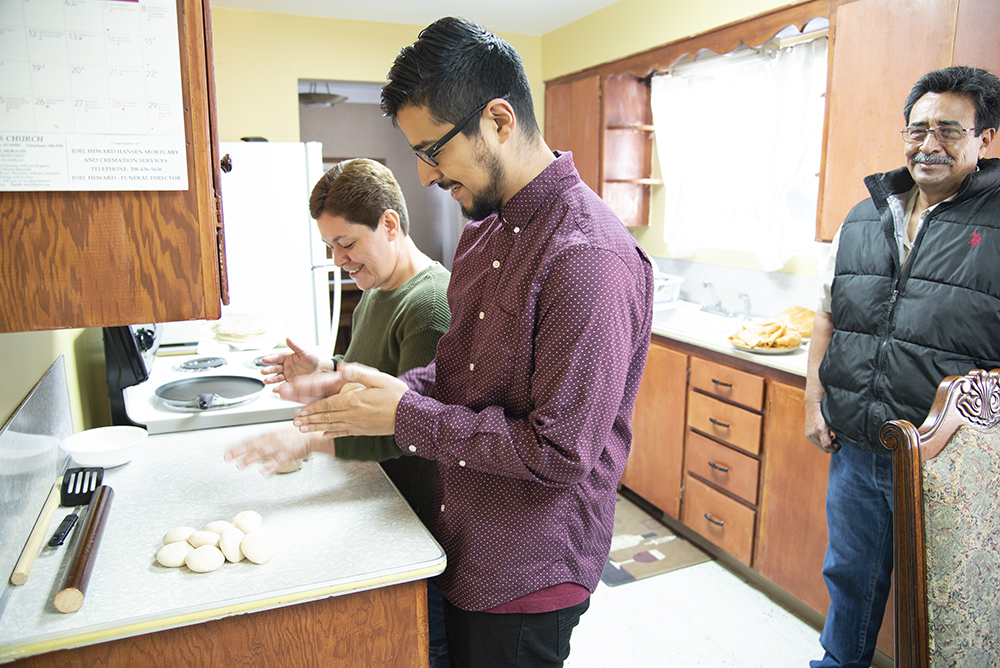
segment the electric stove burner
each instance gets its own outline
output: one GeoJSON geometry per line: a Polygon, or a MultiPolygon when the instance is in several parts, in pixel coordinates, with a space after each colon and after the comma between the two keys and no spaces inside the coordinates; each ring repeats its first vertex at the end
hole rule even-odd
{"type": "Polygon", "coordinates": [[[197,372],[221,367],[227,364],[226,358],[218,357],[199,357],[179,363],[178,370],[197,372]]]}
{"type": "Polygon", "coordinates": [[[253,359],[250,366],[254,368],[262,368],[270,365],[270,364],[263,362],[264,357],[268,357],[272,354],[270,352],[269,354],[260,356],[253,359]]]}

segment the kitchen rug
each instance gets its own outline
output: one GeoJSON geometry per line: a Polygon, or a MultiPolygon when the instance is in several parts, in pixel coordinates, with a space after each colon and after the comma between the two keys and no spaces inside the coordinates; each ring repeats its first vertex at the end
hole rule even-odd
{"type": "Polygon", "coordinates": [[[616,500],[616,510],[611,551],[601,579],[606,586],[615,586],[712,560],[710,556],[683,538],[673,533],[663,524],[631,502],[619,495],[616,500]]]}

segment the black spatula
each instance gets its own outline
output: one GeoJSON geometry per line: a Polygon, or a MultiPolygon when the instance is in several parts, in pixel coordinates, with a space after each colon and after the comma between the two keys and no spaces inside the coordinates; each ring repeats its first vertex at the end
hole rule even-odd
{"type": "Polygon", "coordinates": [[[60,493],[60,504],[66,507],[75,506],[75,511],[64,518],[54,533],[48,544],[53,547],[63,544],[67,536],[79,518],[78,514],[81,507],[89,504],[96,490],[103,482],[104,469],[100,467],[69,468],[64,475],[60,493]]]}

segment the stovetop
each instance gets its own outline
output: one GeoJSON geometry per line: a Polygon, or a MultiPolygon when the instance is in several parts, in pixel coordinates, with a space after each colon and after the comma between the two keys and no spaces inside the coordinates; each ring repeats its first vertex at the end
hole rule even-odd
{"type": "Polygon", "coordinates": [[[280,350],[252,350],[248,351],[219,352],[213,351],[209,354],[157,354],[149,370],[149,378],[144,382],[123,389],[125,412],[132,421],[145,426],[150,434],[167,433],[200,429],[291,420],[295,410],[303,404],[283,400],[272,391],[274,385],[266,385],[257,397],[246,403],[230,407],[203,411],[188,411],[170,407],[156,396],[156,389],[168,383],[185,379],[207,377],[213,375],[234,375],[262,379],[259,358],[280,350]]]}

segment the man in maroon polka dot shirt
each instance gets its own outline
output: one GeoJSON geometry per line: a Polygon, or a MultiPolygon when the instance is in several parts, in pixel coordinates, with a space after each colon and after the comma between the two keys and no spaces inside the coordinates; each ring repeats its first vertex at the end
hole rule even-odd
{"type": "Polygon", "coordinates": [[[296,381],[295,390],[301,398],[332,395],[347,381],[363,382],[367,389],[328,397],[304,408],[296,422],[303,431],[325,431],[329,434],[392,434],[403,450],[437,461],[440,473],[433,532],[447,553],[448,567],[435,581],[444,595],[450,657],[453,666],[561,666],[569,653],[569,638],[599,580],[609,552],[617,485],[629,454],[631,413],[650,342],[653,286],[651,262],[609,207],[581,181],[569,154],[554,154],[545,144],[535,120],[530,89],[518,53],[500,38],[462,19],[446,18],[432,24],[396,58],[382,93],[382,105],[414,150],[422,184],[448,190],[469,219],[456,251],[448,296],[453,318],[432,363],[397,378],[345,364],[337,377],[296,381]]]}

